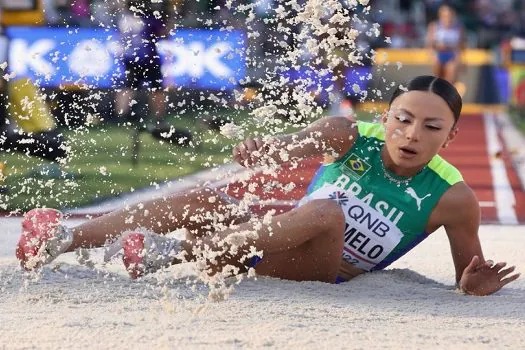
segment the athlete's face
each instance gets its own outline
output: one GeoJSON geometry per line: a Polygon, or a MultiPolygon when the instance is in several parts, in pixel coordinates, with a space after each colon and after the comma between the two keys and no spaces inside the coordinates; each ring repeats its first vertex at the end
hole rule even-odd
{"type": "Polygon", "coordinates": [[[425,165],[442,149],[446,147],[455,137],[457,133],[453,113],[445,101],[437,95],[431,92],[417,91],[409,91],[398,96],[393,102],[389,110],[383,116],[383,122],[386,130],[385,143],[390,160],[399,168],[408,170],[421,168],[425,165]]]}
{"type": "Polygon", "coordinates": [[[455,18],[455,16],[454,12],[450,7],[446,6],[442,6],[439,10],[438,14],[440,22],[444,25],[448,27],[451,26],[455,18]]]}

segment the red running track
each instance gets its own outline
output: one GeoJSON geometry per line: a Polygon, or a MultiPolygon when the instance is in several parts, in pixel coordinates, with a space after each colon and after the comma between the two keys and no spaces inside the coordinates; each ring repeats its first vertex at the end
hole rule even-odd
{"type": "MultiPolygon", "coordinates": [[[[460,121],[458,138],[452,143],[450,147],[442,152],[442,156],[454,165],[459,168],[468,184],[474,191],[480,203],[483,224],[525,224],[525,193],[518,176],[512,164],[509,150],[505,146],[497,127],[497,119],[492,115],[464,115],[460,121]]],[[[321,163],[321,159],[312,159],[301,162],[295,169],[285,164],[276,177],[271,175],[255,174],[247,184],[236,182],[223,186],[217,183],[217,187],[238,198],[242,198],[247,191],[254,193],[263,201],[268,200],[266,204],[252,206],[254,211],[263,213],[270,209],[275,209],[279,212],[290,210],[298,199],[304,196],[308,185],[315,171],[321,163]],[[295,184],[295,188],[282,188],[282,184],[295,184]]],[[[71,217],[84,217],[86,213],[81,214],[72,214],[71,217]]],[[[98,216],[104,213],[95,211],[90,216],[98,216]]],[[[13,215],[8,213],[0,213],[0,216],[13,215]]]]}
{"type": "Polygon", "coordinates": [[[458,138],[452,143],[450,148],[442,153],[443,157],[460,169],[466,182],[475,192],[480,203],[483,223],[491,223],[508,224],[525,223],[525,193],[515,169],[512,165],[510,154],[504,143],[497,125],[497,120],[494,115],[488,114],[484,115],[474,115],[464,116],[460,122],[458,138]]]}
{"type": "MultiPolygon", "coordinates": [[[[468,115],[461,118],[459,126],[460,130],[457,139],[451,144],[449,148],[442,152],[442,156],[458,168],[462,173],[466,182],[474,191],[480,203],[483,224],[525,224],[525,192],[520,183],[516,172],[511,163],[509,153],[504,144],[497,129],[497,121],[493,115],[468,115]]],[[[276,209],[280,211],[289,210],[297,200],[301,198],[305,193],[310,180],[320,164],[321,159],[311,159],[300,163],[295,170],[286,165],[279,172],[277,177],[269,175],[255,174],[247,184],[237,182],[221,188],[234,197],[241,198],[248,190],[264,200],[273,200],[271,204],[265,204],[263,208],[259,205],[254,206],[255,211],[264,212],[269,209],[276,209]],[[295,183],[295,188],[281,189],[278,184],[295,183]]]]}

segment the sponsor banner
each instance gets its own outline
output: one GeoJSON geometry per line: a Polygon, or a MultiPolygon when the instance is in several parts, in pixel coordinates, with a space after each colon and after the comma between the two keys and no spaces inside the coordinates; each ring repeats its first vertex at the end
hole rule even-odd
{"type": "Polygon", "coordinates": [[[23,27],[10,27],[6,29],[6,33],[10,40],[8,59],[10,73],[14,73],[17,78],[29,78],[42,87],[53,87],[88,84],[90,86],[100,88],[109,88],[122,78],[124,69],[118,58],[118,32],[113,30],[74,28],[45,28],[23,27]]]}
{"type": "Polygon", "coordinates": [[[372,76],[372,67],[349,67],[343,70],[344,77],[338,79],[343,79],[343,84],[337,82],[333,72],[327,72],[323,70],[317,70],[310,67],[302,66],[298,69],[291,69],[283,73],[284,78],[288,79],[291,85],[295,85],[299,84],[303,85],[305,84],[309,87],[308,91],[316,92],[322,102],[329,102],[328,90],[335,93],[344,92],[345,95],[358,98],[362,98],[366,97],[366,91],[369,87],[372,76]],[[344,91],[339,91],[341,85],[344,91]]]}
{"type": "Polygon", "coordinates": [[[372,66],[365,66],[363,67],[351,67],[345,70],[345,80],[346,78],[344,89],[347,95],[356,97],[361,98],[366,98],[367,91],[369,87],[372,76],[372,66]]]}
{"type": "Polygon", "coordinates": [[[215,89],[232,89],[238,86],[239,80],[244,79],[246,74],[245,52],[246,42],[245,33],[237,31],[202,30],[180,29],[168,40],[158,42],[158,48],[161,58],[165,86],[178,86],[215,89]]]}
{"type": "MultiPolygon", "coordinates": [[[[44,87],[54,87],[86,84],[93,88],[107,88],[119,86],[124,77],[124,66],[121,60],[121,45],[118,31],[99,28],[58,28],[8,27],[5,32],[10,39],[9,56],[9,70],[19,78],[29,78],[44,87]]],[[[245,33],[238,31],[225,32],[217,30],[188,30],[177,31],[170,39],[159,41],[158,48],[161,59],[165,86],[171,86],[207,89],[232,89],[238,85],[238,81],[245,77],[245,59],[243,54],[246,44],[245,33]]]]}

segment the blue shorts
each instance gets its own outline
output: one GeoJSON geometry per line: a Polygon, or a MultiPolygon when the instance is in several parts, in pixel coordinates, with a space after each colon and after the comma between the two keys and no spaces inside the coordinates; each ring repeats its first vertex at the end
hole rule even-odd
{"type": "Polygon", "coordinates": [[[245,265],[249,268],[255,268],[255,267],[259,262],[263,260],[263,258],[256,255],[257,256],[254,256],[250,259],[248,261],[245,265]]]}
{"type": "Polygon", "coordinates": [[[442,52],[437,52],[437,56],[439,63],[444,64],[445,64],[452,60],[456,57],[456,53],[453,51],[440,51],[442,52]]]}

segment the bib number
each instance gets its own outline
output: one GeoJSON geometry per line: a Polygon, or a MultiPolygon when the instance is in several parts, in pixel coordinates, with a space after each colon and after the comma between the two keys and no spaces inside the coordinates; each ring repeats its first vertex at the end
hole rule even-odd
{"type": "Polygon", "coordinates": [[[311,200],[318,199],[331,199],[338,202],[345,215],[345,219],[344,246],[342,255],[344,260],[358,268],[369,271],[387,257],[399,243],[403,235],[397,226],[377,211],[351,193],[331,184],[327,184],[305,197],[299,202],[298,207],[311,200]]]}

